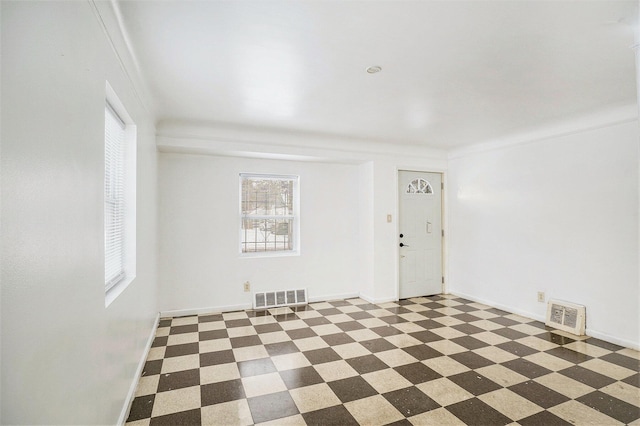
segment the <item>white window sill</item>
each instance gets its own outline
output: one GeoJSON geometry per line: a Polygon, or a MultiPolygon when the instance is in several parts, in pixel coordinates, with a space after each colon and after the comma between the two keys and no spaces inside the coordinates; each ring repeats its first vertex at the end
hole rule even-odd
{"type": "Polygon", "coordinates": [[[254,252],[240,253],[239,257],[244,259],[247,258],[263,258],[286,257],[291,257],[300,256],[300,250],[294,251],[274,251],[258,252],[254,252]]]}
{"type": "Polygon", "coordinates": [[[135,278],[135,276],[130,277],[128,276],[105,292],[105,308],[109,306],[128,286],[135,278]]]}

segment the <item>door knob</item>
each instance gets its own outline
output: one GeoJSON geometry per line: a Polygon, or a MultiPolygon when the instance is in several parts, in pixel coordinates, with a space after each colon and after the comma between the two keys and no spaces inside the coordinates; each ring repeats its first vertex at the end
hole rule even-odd
{"type": "Polygon", "coordinates": [[[409,246],[403,243],[400,243],[399,246],[402,247],[409,247],[409,246]]]}
{"type": "Polygon", "coordinates": [[[402,233],[398,236],[401,238],[403,238],[403,234],[402,233]]]}

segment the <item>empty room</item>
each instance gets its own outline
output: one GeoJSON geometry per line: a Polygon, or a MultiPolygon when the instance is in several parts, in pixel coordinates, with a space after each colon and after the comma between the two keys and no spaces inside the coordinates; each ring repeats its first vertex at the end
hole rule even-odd
{"type": "Polygon", "coordinates": [[[603,425],[640,424],[640,185],[638,75],[640,37],[638,1],[495,0],[337,1],[312,0],[126,1],[122,0],[0,1],[0,424],[77,425],[603,425]]]}

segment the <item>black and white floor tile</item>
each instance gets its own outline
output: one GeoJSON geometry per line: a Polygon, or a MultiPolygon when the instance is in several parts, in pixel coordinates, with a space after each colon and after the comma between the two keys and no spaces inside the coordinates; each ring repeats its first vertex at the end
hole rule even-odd
{"type": "Polygon", "coordinates": [[[295,307],[161,319],[128,418],[127,425],[305,425],[449,425],[517,425],[603,425],[640,424],[640,353],[593,338],[581,339],[549,329],[539,322],[447,294],[376,305],[357,298],[295,307]]]}

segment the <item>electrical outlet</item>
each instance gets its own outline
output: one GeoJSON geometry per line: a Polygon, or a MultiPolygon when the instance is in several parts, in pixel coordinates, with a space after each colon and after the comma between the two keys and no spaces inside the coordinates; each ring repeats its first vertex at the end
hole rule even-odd
{"type": "Polygon", "coordinates": [[[544,303],[545,301],[545,293],[539,291],[537,294],[537,298],[538,302],[544,303]]]}
{"type": "Polygon", "coordinates": [[[247,280],[244,284],[244,292],[249,292],[250,290],[250,282],[248,281],[247,280]]]}

